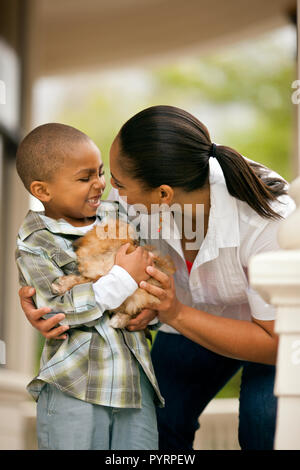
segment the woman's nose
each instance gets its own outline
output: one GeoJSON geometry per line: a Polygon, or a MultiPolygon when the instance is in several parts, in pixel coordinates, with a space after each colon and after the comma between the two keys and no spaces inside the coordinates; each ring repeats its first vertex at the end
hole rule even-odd
{"type": "Polygon", "coordinates": [[[97,180],[95,181],[94,186],[96,188],[103,188],[103,190],[106,186],[106,183],[104,177],[102,176],[98,176],[97,180]]]}

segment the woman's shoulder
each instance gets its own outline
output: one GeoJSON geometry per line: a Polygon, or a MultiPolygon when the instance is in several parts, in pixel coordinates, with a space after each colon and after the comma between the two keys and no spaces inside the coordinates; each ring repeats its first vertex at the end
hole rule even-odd
{"type": "MultiPolygon", "coordinates": [[[[284,189],[286,190],[286,194],[283,194],[277,197],[274,201],[270,201],[270,206],[280,217],[285,218],[287,217],[295,210],[296,206],[294,201],[288,194],[289,187],[289,183],[279,174],[275,171],[267,167],[260,163],[254,161],[248,158],[244,157],[248,162],[256,165],[260,165],[264,171],[264,177],[269,178],[267,179],[282,180],[285,184],[284,189]]],[[[245,222],[251,226],[260,226],[266,224],[274,219],[270,219],[264,218],[260,215],[246,203],[242,201],[238,200],[238,207],[240,219],[245,222]]]]}
{"type": "Polygon", "coordinates": [[[296,209],[296,205],[294,200],[287,194],[279,196],[275,201],[271,201],[271,206],[275,212],[279,214],[282,218],[286,218],[287,217],[296,209]]]}
{"type": "MultiPolygon", "coordinates": [[[[271,251],[278,250],[279,248],[277,237],[279,226],[282,220],[282,219],[275,219],[265,218],[256,213],[248,204],[242,201],[238,201],[237,205],[239,214],[240,246],[240,252],[241,260],[244,266],[247,266],[249,260],[252,255],[265,251],[271,251]]],[[[283,195],[271,203],[272,209],[275,211],[284,219],[288,217],[294,210],[296,206],[292,198],[287,195],[283,195]]]]}
{"type": "MultiPolygon", "coordinates": [[[[276,221],[273,219],[265,218],[260,215],[246,203],[243,201],[237,200],[237,204],[240,222],[245,224],[249,230],[257,228],[261,228],[275,221],[275,222],[280,223],[280,218],[276,221]]],[[[295,210],[296,206],[294,200],[287,194],[279,196],[276,200],[270,202],[271,207],[281,218],[285,219],[295,210]]]]}

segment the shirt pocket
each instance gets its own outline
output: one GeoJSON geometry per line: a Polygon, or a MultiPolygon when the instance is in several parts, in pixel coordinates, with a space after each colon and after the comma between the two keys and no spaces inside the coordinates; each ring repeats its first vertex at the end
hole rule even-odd
{"type": "Polygon", "coordinates": [[[65,251],[58,249],[59,250],[54,250],[51,254],[51,258],[54,263],[63,271],[65,275],[72,274],[79,274],[77,263],[77,258],[75,253],[70,253],[70,254],[65,251]]]}

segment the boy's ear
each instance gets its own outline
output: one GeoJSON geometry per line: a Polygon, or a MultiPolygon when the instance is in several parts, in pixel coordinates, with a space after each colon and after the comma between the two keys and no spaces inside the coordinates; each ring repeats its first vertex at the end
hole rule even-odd
{"type": "Polygon", "coordinates": [[[31,194],[42,202],[49,202],[51,199],[51,195],[47,183],[42,181],[33,181],[30,186],[30,188],[31,194]]]}

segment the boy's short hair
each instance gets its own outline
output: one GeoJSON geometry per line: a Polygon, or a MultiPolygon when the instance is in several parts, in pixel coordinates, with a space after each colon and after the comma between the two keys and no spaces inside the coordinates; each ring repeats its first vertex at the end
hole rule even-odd
{"type": "Polygon", "coordinates": [[[21,142],[18,147],[16,157],[16,165],[17,171],[26,189],[30,192],[30,186],[33,181],[50,181],[59,168],[64,165],[68,156],[68,150],[73,150],[78,143],[86,141],[91,142],[90,138],[85,134],[74,127],[58,123],[49,123],[39,126],[32,130],[21,142]]]}

